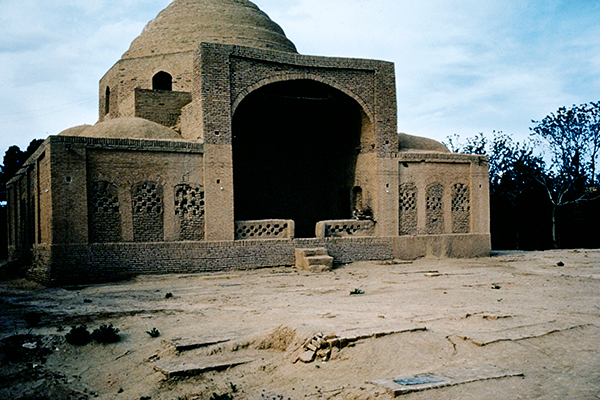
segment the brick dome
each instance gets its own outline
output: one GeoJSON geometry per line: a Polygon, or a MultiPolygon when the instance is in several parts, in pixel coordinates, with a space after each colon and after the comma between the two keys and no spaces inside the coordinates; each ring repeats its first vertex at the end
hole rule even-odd
{"type": "Polygon", "coordinates": [[[164,140],[180,140],[183,138],[178,133],[171,129],[164,126],[148,120],[140,118],[130,118],[124,117],[100,122],[90,127],[84,129],[78,130],[79,126],[60,133],[61,136],[74,136],[104,138],[128,138],[141,139],[164,140]]]}
{"type": "Polygon", "coordinates": [[[282,29],[254,4],[246,0],[175,0],[154,19],[148,23],[141,34],[132,43],[128,51],[123,55],[123,59],[142,57],[195,50],[200,43],[205,42],[238,45],[297,53],[295,45],[287,39],[282,29]]]}

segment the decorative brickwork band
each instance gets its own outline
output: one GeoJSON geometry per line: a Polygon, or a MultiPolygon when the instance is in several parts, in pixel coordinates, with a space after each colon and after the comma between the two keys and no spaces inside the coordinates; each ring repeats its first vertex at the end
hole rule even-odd
{"type": "Polygon", "coordinates": [[[400,185],[399,190],[399,235],[410,235],[417,234],[418,215],[417,210],[417,204],[418,190],[415,184],[411,182],[400,185]]]}
{"type": "Polygon", "coordinates": [[[164,240],[164,218],[163,195],[162,186],[155,182],[148,181],[138,183],[133,187],[132,194],[133,235],[135,242],[156,242],[164,240]]]}
{"type": "Polygon", "coordinates": [[[175,185],[175,194],[174,198],[175,206],[175,214],[178,218],[179,222],[179,236],[180,240],[195,241],[204,240],[205,236],[205,211],[204,190],[202,186],[197,184],[186,184],[175,185]]]}
{"type": "Polygon", "coordinates": [[[462,183],[458,183],[452,186],[452,225],[453,233],[470,233],[470,194],[469,185],[462,183]]]}
{"type": "Polygon", "coordinates": [[[122,232],[118,194],[116,185],[110,182],[99,180],[94,180],[90,185],[88,194],[89,216],[90,242],[95,243],[101,243],[118,242],[122,241],[122,232]]]}
{"type": "Polygon", "coordinates": [[[426,234],[444,234],[444,219],[443,200],[444,188],[442,184],[438,182],[436,182],[427,186],[426,191],[426,234]]]}
{"type": "Polygon", "coordinates": [[[371,220],[355,220],[351,219],[349,220],[337,220],[321,221],[316,224],[316,234],[317,238],[334,237],[367,237],[374,236],[375,228],[375,222],[371,220]]]}
{"type": "Polygon", "coordinates": [[[253,240],[276,239],[290,239],[294,238],[294,220],[248,220],[244,221],[235,221],[235,240],[253,240]]]}

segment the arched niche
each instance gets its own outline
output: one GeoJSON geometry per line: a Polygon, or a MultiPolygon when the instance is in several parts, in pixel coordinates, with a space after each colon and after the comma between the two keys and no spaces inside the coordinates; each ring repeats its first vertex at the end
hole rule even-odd
{"type": "Polygon", "coordinates": [[[153,90],[157,90],[172,91],[172,77],[168,72],[160,71],[153,76],[152,81],[152,86],[153,90]]]}
{"type": "Polygon", "coordinates": [[[107,86],[105,92],[105,107],[104,114],[106,115],[110,113],[110,95],[111,93],[110,88],[111,87],[107,86]]]}
{"type": "Polygon", "coordinates": [[[234,188],[234,208],[235,220],[290,219],[295,221],[296,237],[315,237],[315,223],[324,220],[352,218],[352,190],[356,185],[357,161],[361,148],[361,136],[370,131],[370,122],[359,103],[339,90],[321,82],[305,79],[272,83],[251,92],[239,103],[233,116],[232,133],[234,188]]]}

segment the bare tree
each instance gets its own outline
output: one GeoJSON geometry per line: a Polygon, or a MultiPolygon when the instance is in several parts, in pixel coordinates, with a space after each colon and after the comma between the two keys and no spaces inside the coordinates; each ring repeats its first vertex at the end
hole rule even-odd
{"type": "Polygon", "coordinates": [[[532,121],[536,126],[531,129],[532,135],[546,142],[551,153],[552,161],[549,172],[538,179],[545,187],[552,205],[552,235],[554,246],[558,248],[558,242],[556,228],[556,212],[558,208],[567,205],[597,199],[599,195],[596,185],[596,167],[600,145],[600,102],[558,108],[557,113],[552,113],[540,121],[532,121]]]}

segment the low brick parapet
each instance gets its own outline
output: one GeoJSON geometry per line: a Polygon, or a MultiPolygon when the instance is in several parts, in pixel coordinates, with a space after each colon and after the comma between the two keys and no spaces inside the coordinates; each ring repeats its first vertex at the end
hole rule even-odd
{"type": "Polygon", "coordinates": [[[362,220],[350,219],[348,220],[335,220],[321,221],[316,224],[316,237],[320,238],[333,237],[370,237],[375,235],[375,222],[371,220],[362,220]]]}
{"type": "Polygon", "coordinates": [[[276,239],[293,239],[295,227],[293,220],[253,220],[235,221],[235,240],[253,240],[276,239]]]}

